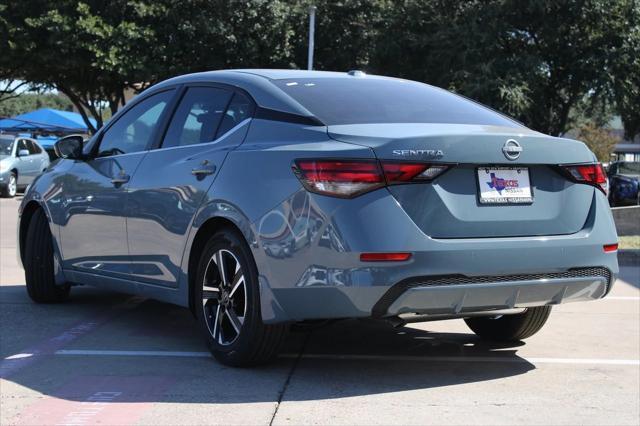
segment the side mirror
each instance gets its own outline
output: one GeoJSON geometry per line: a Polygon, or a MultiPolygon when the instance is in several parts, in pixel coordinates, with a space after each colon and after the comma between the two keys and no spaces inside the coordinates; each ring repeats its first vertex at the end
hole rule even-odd
{"type": "Polygon", "coordinates": [[[30,155],[30,152],[26,149],[22,149],[18,151],[17,156],[20,157],[25,157],[30,155]]]}
{"type": "Polygon", "coordinates": [[[62,158],[69,159],[82,159],[83,155],[82,148],[83,150],[84,137],[81,135],[71,135],[64,137],[55,142],[54,146],[54,150],[57,156],[62,158]]]}

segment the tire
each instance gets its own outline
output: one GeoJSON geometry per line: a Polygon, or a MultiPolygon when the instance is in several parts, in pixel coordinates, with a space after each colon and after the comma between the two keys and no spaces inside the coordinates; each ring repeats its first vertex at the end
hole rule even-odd
{"type": "Polygon", "coordinates": [[[512,315],[505,315],[497,318],[483,317],[465,318],[465,322],[474,333],[484,339],[498,341],[516,341],[525,339],[537,333],[545,324],[551,312],[551,306],[536,307],[529,308],[523,313],[512,315]]]}
{"type": "Polygon", "coordinates": [[[70,285],[56,285],[54,274],[54,256],[52,236],[50,230],[48,222],[42,210],[38,209],[34,213],[28,226],[26,238],[25,256],[24,260],[26,284],[28,293],[31,299],[38,303],[56,303],[64,301],[68,297],[70,290],[70,285]]]}
{"type": "Polygon", "coordinates": [[[288,324],[267,325],[262,322],[257,267],[247,244],[240,234],[230,229],[224,229],[215,233],[210,239],[203,250],[198,266],[194,290],[196,314],[199,323],[206,337],[210,351],[217,360],[223,364],[236,367],[246,367],[267,363],[277,355],[279,347],[286,337],[289,328],[288,324]],[[224,279],[219,265],[224,265],[224,279]]]}
{"type": "Polygon", "coordinates": [[[3,187],[2,188],[1,192],[1,196],[5,198],[14,198],[17,192],[17,178],[15,173],[11,172],[9,176],[9,180],[7,184],[3,187]]]}

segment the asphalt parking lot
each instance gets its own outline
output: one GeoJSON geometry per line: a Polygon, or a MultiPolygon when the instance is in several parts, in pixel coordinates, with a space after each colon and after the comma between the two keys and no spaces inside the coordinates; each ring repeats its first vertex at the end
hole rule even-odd
{"type": "Polygon", "coordinates": [[[18,200],[0,199],[0,425],[71,424],[173,425],[178,424],[457,424],[640,424],[640,265],[628,262],[621,268],[621,277],[607,300],[555,307],[546,328],[524,343],[503,346],[479,341],[460,320],[426,323],[395,329],[385,324],[360,321],[339,322],[323,328],[292,333],[281,356],[273,365],[248,370],[223,367],[210,358],[188,310],[149,300],[82,287],[74,288],[69,302],[61,305],[36,305],[28,299],[15,253],[15,231],[18,200]]]}

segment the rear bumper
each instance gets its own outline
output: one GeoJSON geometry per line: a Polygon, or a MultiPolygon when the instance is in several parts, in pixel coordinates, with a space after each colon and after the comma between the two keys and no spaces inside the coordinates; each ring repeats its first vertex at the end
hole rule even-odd
{"type": "Polygon", "coordinates": [[[373,317],[410,313],[436,315],[456,315],[473,312],[532,307],[598,299],[604,297],[611,285],[611,272],[605,268],[581,268],[561,273],[492,277],[448,277],[408,280],[391,287],[373,308],[373,317]]]}
{"type": "Polygon", "coordinates": [[[281,230],[277,237],[265,238],[264,228],[255,228],[258,244],[252,247],[260,273],[262,319],[269,323],[310,319],[395,316],[402,313],[447,314],[538,306],[602,298],[609,292],[618,274],[617,253],[604,253],[603,246],[618,240],[606,197],[596,190],[589,216],[582,230],[568,235],[457,239],[435,239],[423,234],[390,197],[381,190],[350,200],[337,208],[333,203],[343,203],[329,198],[305,194],[305,199],[288,201],[277,207],[277,218],[288,218],[289,223],[272,225],[281,230]],[[358,255],[363,252],[391,252],[395,251],[412,252],[412,258],[405,262],[361,262],[358,255]],[[308,205],[309,216],[301,215],[296,206],[308,205]],[[292,233],[302,223],[309,224],[304,232],[292,233]],[[575,271],[590,271],[574,275],[575,271]]]}

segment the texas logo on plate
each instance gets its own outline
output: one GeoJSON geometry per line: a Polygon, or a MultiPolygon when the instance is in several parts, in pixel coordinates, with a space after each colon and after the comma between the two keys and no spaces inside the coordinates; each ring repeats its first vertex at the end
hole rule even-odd
{"type": "Polygon", "coordinates": [[[484,204],[509,204],[530,203],[533,201],[529,177],[529,173],[528,168],[504,167],[486,167],[478,169],[478,178],[480,193],[479,201],[484,204]]]}

